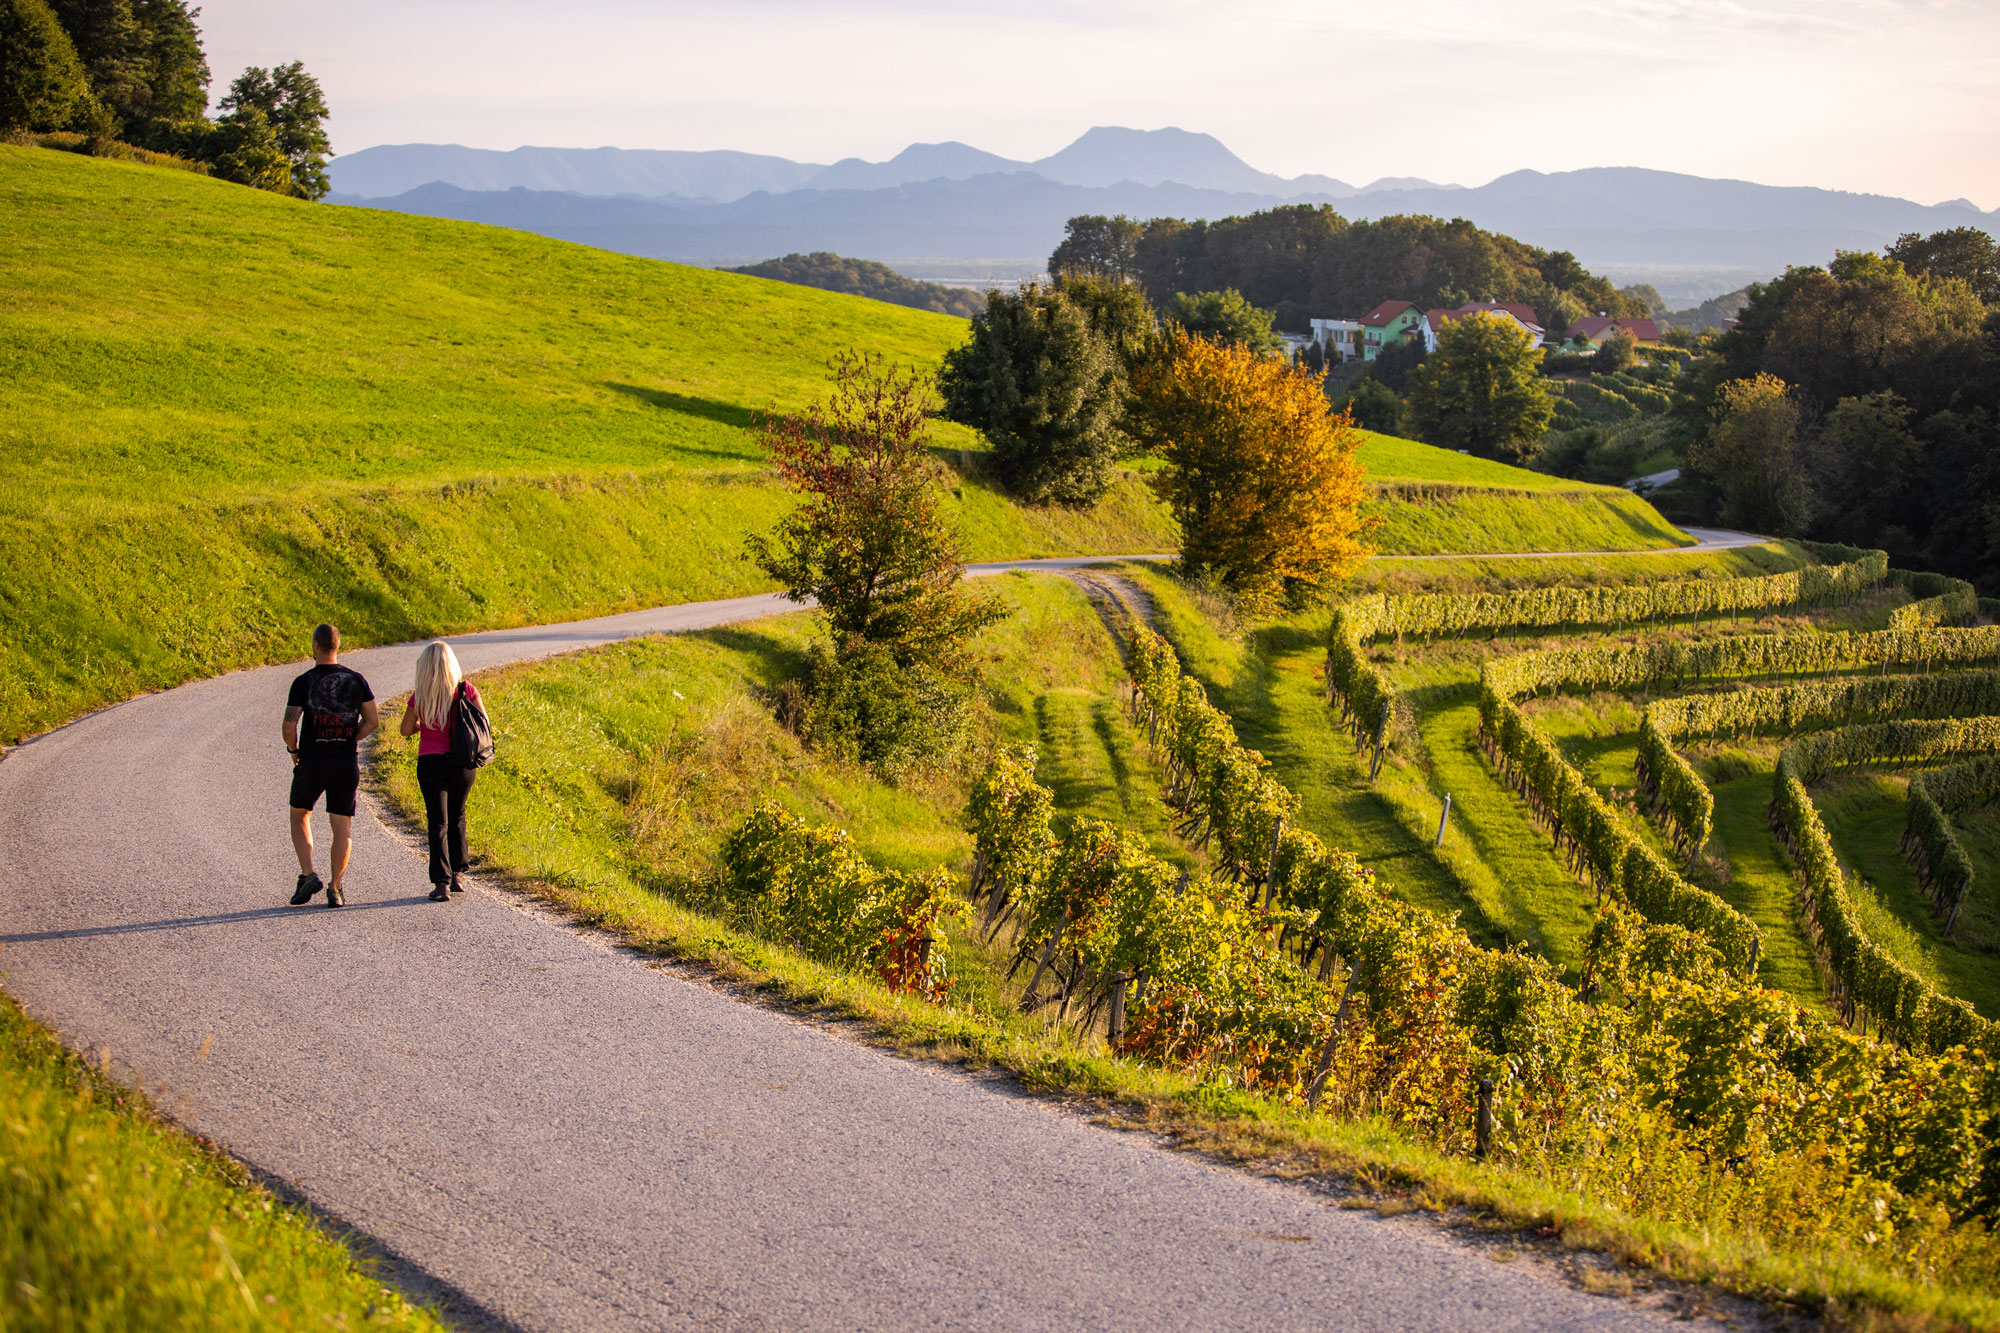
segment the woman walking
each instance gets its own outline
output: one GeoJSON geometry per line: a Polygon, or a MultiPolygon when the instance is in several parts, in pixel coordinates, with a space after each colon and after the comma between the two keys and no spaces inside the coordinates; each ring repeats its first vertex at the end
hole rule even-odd
{"type": "Polygon", "coordinates": [[[451,755],[453,718],[461,697],[482,708],[476,687],[465,681],[453,650],[444,641],[434,641],[423,650],[416,667],[415,687],[401,719],[401,736],[419,735],[417,775],[426,810],[431,901],[448,901],[451,894],[462,892],[458,876],[468,868],[465,803],[477,770],[459,766],[451,755]]]}

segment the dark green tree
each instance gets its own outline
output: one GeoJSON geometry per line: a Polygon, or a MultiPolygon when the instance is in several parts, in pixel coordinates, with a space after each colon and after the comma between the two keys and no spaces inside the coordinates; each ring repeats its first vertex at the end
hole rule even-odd
{"type": "Polygon", "coordinates": [[[1383,384],[1400,397],[1408,395],[1411,373],[1426,360],[1427,350],[1421,338],[1407,337],[1382,347],[1373,361],[1367,363],[1367,375],[1383,384]]]}
{"type": "Polygon", "coordinates": [[[1347,390],[1333,401],[1333,409],[1336,413],[1343,410],[1351,411],[1354,423],[1364,429],[1388,435],[1401,435],[1405,428],[1405,410],[1403,400],[1384,383],[1371,377],[1363,376],[1355,381],[1347,390]]]}
{"type": "Polygon", "coordinates": [[[1165,311],[1166,319],[1195,335],[1223,344],[1243,347],[1256,352],[1274,351],[1281,345],[1273,330],[1271,312],[1252,305],[1237,289],[1192,293],[1178,292],[1165,311]]]}
{"type": "Polygon", "coordinates": [[[126,141],[148,147],[170,150],[182,146],[188,133],[205,115],[210,77],[193,11],[184,0],[52,0],[52,6],[70,35],[88,72],[94,91],[110,117],[109,132],[126,141]]]}
{"type": "Polygon", "coordinates": [[[296,61],[269,69],[248,67],[234,82],[221,104],[226,121],[253,111],[265,117],[279,151],[288,163],[289,192],[304,199],[320,199],[330,189],[324,168],[332,149],[323,125],[329,113],[319,83],[296,61]]]}
{"type": "Polygon", "coordinates": [[[1982,301],[1989,305],[2000,304],[2000,245],[1985,231],[1967,225],[1926,235],[1905,233],[1885,251],[1889,257],[1900,262],[1909,273],[1944,279],[1954,278],[1965,282],[1982,301]]]}
{"type": "Polygon", "coordinates": [[[1912,430],[1910,409],[1895,394],[1886,392],[1840,400],[1822,421],[1810,459],[1813,487],[1822,508],[1816,519],[1817,528],[1841,540],[1873,543],[1883,530],[1895,525],[1909,531],[1924,526],[1925,447],[1912,430]]]}
{"type": "Polygon", "coordinates": [[[1532,459],[1553,416],[1553,407],[1539,369],[1540,353],[1517,323],[1502,317],[1478,314],[1447,322],[1437,336],[1437,349],[1410,375],[1409,417],[1421,440],[1514,464],[1532,459]]]}
{"type": "Polygon", "coordinates": [[[1093,504],[1110,485],[1113,465],[1124,443],[1118,427],[1124,404],[1119,361],[1107,339],[1093,330],[1086,312],[1057,289],[1030,283],[1014,293],[990,292],[985,310],[974,317],[969,341],[947,353],[938,381],[948,418],[981,430],[991,442],[1000,479],[1012,492],[1032,502],[1082,506],[1093,504]]]}
{"type": "Polygon", "coordinates": [[[1149,352],[1157,336],[1158,318],[1140,286],[1133,282],[1121,279],[1071,275],[1057,279],[1055,289],[1084,313],[1091,329],[1106,341],[1126,371],[1149,352]]]}
{"type": "Polygon", "coordinates": [[[1127,216],[1082,215],[1069,219],[1065,226],[1065,237],[1048,260],[1048,274],[1055,279],[1074,276],[1105,278],[1124,278],[1135,274],[1135,248],[1144,230],[1142,224],[1127,216]]]}
{"type": "Polygon", "coordinates": [[[196,151],[216,177],[263,190],[283,194],[292,193],[292,161],[281,149],[279,139],[265,114],[259,107],[243,107],[208,128],[197,142],[196,151]]]}
{"type": "Polygon", "coordinates": [[[92,131],[101,128],[105,113],[92,93],[88,75],[69,35],[44,0],[0,0],[0,130],[49,131],[92,131]]]}
{"type": "Polygon", "coordinates": [[[1621,328],[1617,328],[1599,345],[1592,358],[1592,368],[1596,373],[1613,374],[1629,370],[1636,362],[1636,341],[1621,328]]]}

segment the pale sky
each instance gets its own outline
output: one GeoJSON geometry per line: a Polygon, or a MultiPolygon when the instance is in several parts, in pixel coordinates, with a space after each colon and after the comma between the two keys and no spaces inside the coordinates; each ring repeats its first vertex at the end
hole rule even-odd
{"type": "Polygon", "coordinates": [[[337,151],[403,142],[746,150],[810,161],[890,157],[911,142],[955,139],[1014,158],[1040,158],[1097,124],[1207,131],[1262,171],[1327,174],[1357,184],[1390,174],[1477,185],[1512,170],[1632,165],[1714,176],[2000,206],[2000,0],[1194,0],[1014,0],[976,5],[918,0],[565,0],[340,0],[203,0],[201,19],[218,95],[242,66],[302,59],[327,90],[337,151]]]}

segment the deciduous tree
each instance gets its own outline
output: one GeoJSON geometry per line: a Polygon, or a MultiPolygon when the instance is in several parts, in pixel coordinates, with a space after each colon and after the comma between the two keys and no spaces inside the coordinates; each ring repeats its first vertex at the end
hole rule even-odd
{"type": "Polygon", "coordinates": [[[1989,305],[2000,304],[2000,245],[1985,231],[1967,225],[1926,235],[1905,233],[1885,252],[1911,273],[1939,278],[1954,278],[1965,282],[1983,302],[1989,305]]]}
{"type": "Polygon", "coordinates": [[[1048,260],[1048,272],[1051,277],[1081,276],[1122,279],[1136,274],[1135,249],[1144,229],[1141,223],[1127,216],[1081,215],[1069,219],[1065,226],[1065,237],[1048,260]]]}
{"type": "Polygon", "coordinates": [[[1235,288],[1226,290],[1176,294],[1166,310],[1166,318],[1192,335],[1245,348],[1253,352],[1269,352],[1278,348],[1280,341],[1272,330],[1272,312],[1254,307],[1235,288]]]}
{"type": "Polygon", "coordinates": [[[330,189],[324,168],[332,149],[323,125],[329,113],[320,85],[299,61],[271,68],[249,67],[232,83],[229,93],[220,104],[224,111],[239,116],[254,109],[267,119],[277,147],[288,163],[289,192],[305,199],[320,199],[330,189]]]}
{"type": "Polygon", "coordinates": [[[1484,457],[1517,463],[1532,458],[1553,416],[1553,407],[1539,369],[1540,354],[1527,333],[1512,319],[1481,313],[1447,322],[1438,334],[1436,350],[1410,375],[1409,418],[1422,440],[1441,447],[1463,449],[1484,457]]]}
{"type": "Polygon", "coordinates": [[[1360,541],[1364,475],[1356,454],[1363,438],[1347,414],[1332,415],[1317,377],[1241,346],[1224,345],[1173,328],[1158,353],[1134,374],[1134,430],[1168,464],[1155,483],[1182,526],[1182,567],[1197,576],[1212,575],[1254,607],[1298,600],[1327,586],[1367,551],[1360,541]]]}
{"type": "Polygon", "coordinates": [[[947,353],[939,381],[948,418],[984,431],[993,446],[996,464],[1006,487],[1027,500],[1078,506],[1093,504],[1108,487],[1122,440],[1117,423],[1122,410],[1121,366],[1108,341],[1093,330],[1084,311],[1057,290],[1029,283],[1014,293],[991,291],[985,310],[973,318],[969,341],[947,353]]]}
{"type": "Polygon", "coordinates": [[[802,501],[770,534],[750,537],[748,548],[759,568],[782,584],[790,600],[816,600],[837,643],[858,640],[882,647],[903,667],[920,662],[950,667],[962,664],[966,639],[1004,615],[996,599],[965,590],[959,542],[941,516],[927,444],[928,401],[920,378],[850,351],[831,363],[831,395],[798,414],[768,416],[761,436],[774,466],[802,501]]]}
{"type": "Polygon", "coordinates": [[[1799,534],[1810,517],[1811,499],[1799,446],[1801,407],[1790,386],[1771,374],[1725,383],[1719,391],[1713,430],[1690,450],[1689,465],[1715,481],[1722,492],[1725,521],[1761,533],[1783,536],[1799,534]]]}

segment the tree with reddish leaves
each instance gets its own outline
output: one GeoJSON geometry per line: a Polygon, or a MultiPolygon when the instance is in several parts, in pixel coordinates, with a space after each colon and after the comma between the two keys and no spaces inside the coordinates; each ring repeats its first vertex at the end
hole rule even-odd
{"type": "Polygon", "coordinates": [[[879,357],[849,351],[831,362],[832,392],[799,414],[765,416],[761,437],[775,468],[803,502],[769,534],[750,537],[749,550],[760,569],[784,585],[787,598],[817,601],[841,652],[860,642],[885,650],[904,669],[919,663],[954,673],[963,667],[966,640],[1006,614],[994,597],[969,593],[962,585],[964,567],[958,540],[939,515],[934,464],[927,453],[930,388],[924,377],[883,364],[879,357]]]}

